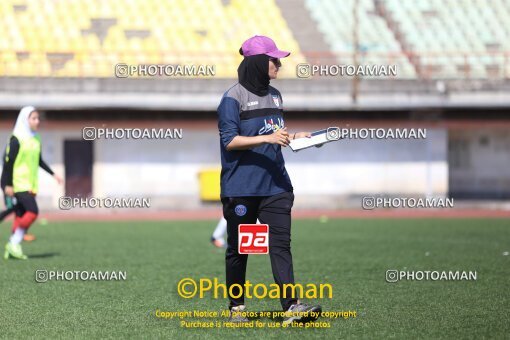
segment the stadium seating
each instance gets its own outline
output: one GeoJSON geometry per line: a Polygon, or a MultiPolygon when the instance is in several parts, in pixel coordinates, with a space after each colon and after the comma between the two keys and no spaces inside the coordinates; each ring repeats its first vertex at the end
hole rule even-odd
{"type": "MultiPolygon", "coordinates": [[[[285,61],[280,75],[284,78],[296,78],[295,68],[298,63],[313,61],[311,55],[302,53],[298,42],[289,28],[275,0],[164,0],[83,0],[61,1],[35,0],[2,0],[0,6],[0,76],[105,77],[115,77],[114,65],[119,63],[132,64],[215,64],[217,78],[235,78],[237,66],[241,58],[237,52],[243,40],[255,34],[263,34],[273,37],[280,47],[293,52],[292,58],[285,61]]],[[[364,64],[398,64],[398,79],[438,79],[461,78],[475,79],[506,78],[510,76],[510,42],[506,37],[510,36],[510,0],[412,0],[301,0],[329,47],[328,57],[341,64],[351,64],[354,47],[353,30],[353,5],[358,3],[358,39],[359,61],[364,64]]]]}
{"type": "Polygon", "coordinates": [[[112,0],[84,0],[62,1],[32,0],[5,0],[0,2],[0,51],[1,55],[0,76],[108,77],[114,77],[114,65],[118,63],[135,64],[145,63],[164,64],[215,64],[217,77],[236,77],[236,70],[241,57],[237,52],[241,44],[246,38],[256,34],[271,36],[278,44],[280,48],[292,51],[294,57],[283,65],[282,76],[294,76],[296,64],[304,61],[298,46],[273,0],[233,0],[226,6],[220,0],[194,1],[177,0],[169,1],[148,0],[138,1],[112,0]]]}
{"type": "MultiPolygon", "coordinates": [[[[397,64],[400,78],[415,78],[414,68],[406,57],[397,41],[383,19],[375,14],[374,2],[370,0],[359,0],[358,11],[358,44],[361,55],[361,62],[368,64],[397,64]]],[[[353,8],[354,0],[339,1],[333,0],[306,0],[305,4],[318,24],[320,30],[324,35],[333,52],[339,54],[338,61],[342,64],[352,64],[352,53],[355,45],[353,39],[353,8]]]]}
{"type": "MultiPolygon", "coordinates": [[[[493,77],[508,77],[510,66],[509,58],[510,42],[504,38],[510,36],[510,1],[506,0],[484,1],[480,0],[416,0],[411,1],[393,0],[358,0],[359,36],[358,45],[367,63],[395,63],[391,58],[395,59],[399,65],[399,78],[466,78],[483,79],[493,77]]],[[[324,36],[334,52],[338,53],[341,64],[350,62],[353,49],[353,6],[356,0],[305,0],[306,5],[324,36]]]]}
{"type": "MultiPolygon", "coordinates": [[[[493,1],[489,2],[476,0],[454,1],[418,1],[419,7],[408,6],[404,7],[402,2],[388,0],[388,6],[396,12],[400,12],[397,21],[405,29],[410,48],[420,54],[427,54],[431,52],[441,52],[443,58],[435,58],[435,64],[440,72],[444,70],[452,76],[459,72],[468,73],[469,78],[483,78],[490,77],[491,70],[498,70],[504,73],[504,52],[509,51],[510,44],[506,38],[510,33],[509,17],[510,13],[510,3],[506,1],[493,1]],[[408,18],[412,18],[414,22],[409,22],[408,18]]],[[[427,70],[427,62],[423,62],[422,66],[427,70]]]]}

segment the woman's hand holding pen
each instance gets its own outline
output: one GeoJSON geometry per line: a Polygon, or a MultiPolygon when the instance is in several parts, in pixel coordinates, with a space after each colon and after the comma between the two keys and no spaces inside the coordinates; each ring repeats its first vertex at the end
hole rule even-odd
{"type": "Polygon", "coordinates": [[[286,127],[285,128],[277,130],[277,131],[269,135],[267,135],[267,143],[272,144],[277,144],[282,146],[285,147],[290,143],[290,139],[289,134],[286,127]]]}
{"type": "Polygon", "coordinates": [[[270,135],[268,135],[269,138],[267,142],[271,144],[278,144],[285,147],[289,144],[291,140],[301,138],[310,138],[312,133],[308,132],[299,132],[295,133],[291,136],[287,131],[287,130],[286,126],[285,128],[277,130],[277,131],[270,135]]]}

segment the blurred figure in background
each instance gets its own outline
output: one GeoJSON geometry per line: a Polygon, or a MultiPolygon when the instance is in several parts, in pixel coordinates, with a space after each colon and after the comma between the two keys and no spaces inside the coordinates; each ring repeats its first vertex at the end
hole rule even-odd
{"type": "Polygon", "coordinates": [[[226,248],[226,243],[224,237],[226,233],[227,229],[227,222],[225,218],[221,217],[213,233],[211,238],[211,242],[215,247],[222,248],[226,248]]]}
{"type": "Polygon", "coordinates": [[[39,211],[35,198],[38,191],[38,171],[40,167],[53,176],[58,183],[62,184],[62,179],[52,171],[42,158],[41,153],[41,138],[37,132],[40,122],[38,110],[31,106],[21,108],[13,132],[6,150],[1,180],[1,185],[6,196],[10,197],[10,201],[16,215],[13,224],[11,237],[5,247],[4,258],[27,259],[22,250],[21,243],[27,231],[36,219],[39,211]]]}
{"type": "MultiPolygon", "coordinates": [[[[227,231],[227,222],[225,218],[221,217],[212,235],[211,239],[211,243],[215,246],[219,248],[226,248],[226,243],[224,237],[227,231]]],[[[257,224],[260,224],[260,222],[257,218],[257,224]]]]}
{"type": "MultiPolygon", "coordinates": [[[[4,201],[6,210],[0,212],[0,223],[11,214],[14,213],[15,209],[16,202],[16,198],[10,196],[5,193],[6,179],[6,174],[4,177],[4,170],[2,173],[0,184],[4,197],[4,201]]],[[[33,241],[37,238],[32,234],[26,233],[23,239],[24,241],[29,242],[33,241]]],[[[8,143],[5,149],[3,156],[3,165],[2,169],[6,168],[5,167],[6,158],[10,143],[8,143]]]]}

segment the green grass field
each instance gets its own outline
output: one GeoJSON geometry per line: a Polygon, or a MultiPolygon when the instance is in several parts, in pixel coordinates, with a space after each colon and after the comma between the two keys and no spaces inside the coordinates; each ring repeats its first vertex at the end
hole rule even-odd
{"type": "MultiPolygon", "coordinates": [[[[34,226],[32,230],[38,238],[34,243],[24,245],[25,253],[32,257],[27,261],[2,260],[0,268],[0,337],[5,338],[189,338],[288,338],[302,336],[316,338],[508,338],[510,331],[510,257],[502,254],[510,249],[510,221],[502,220],[359,220],[346,220],[331,220],[326,223],[309,220],[295,221],[293,225],[293,251],[296,280],[301,283],[330,283],[334,289],[334,298],[313,301],[321,304],[326,311],[352,310],[357,312],[357,318],[328,320],[331,328],[313,329],[197,329],[181,329],[179,320],[164,320],[155,317],[155,310],[174,311],[200,310],[219,311],[226,308],[228,302],[223,299],[204,298],[184,299],[177,295],[176,283],[184,277],[224,279],[224,252],[211,246],[209,239],[216,221],[184,222],[58,222],[34,226]],[[412,270],[477,270],[477,281],[406,281],[390,284],[384,280],[387,269],[412,270]],[[70,281],[35,282],[35,272],[39,270],[119,270],[127,272],[127,280],[118,282],[70,281]]],[[[249,258],[247,278],[254,283],[273,283],[268,255],[256,255],[249,258]]],[[[279,301],[254,299],[246,302],[250,311],[279,311],[279,301]]],[[[9,235],[10,227],[3,223],[0,233],[3,246],[9,235]]],[[[273,321],[261,318],[262,323],[273,321]]]]}

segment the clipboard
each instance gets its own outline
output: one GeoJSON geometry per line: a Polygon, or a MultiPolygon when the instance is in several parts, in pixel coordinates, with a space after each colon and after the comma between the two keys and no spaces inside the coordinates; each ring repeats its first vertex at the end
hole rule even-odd
{"type": "Polygon", "coordinates": [[[326,143],[340,140],[340,130],[336,127],[331,127],[325,129],[319,130],[311,133],[311,137],[307,137],[295,139],[290,142],[289,146],[293,152],[296,152],[305,149],[313,147],[319,147],[326,143]]]}

